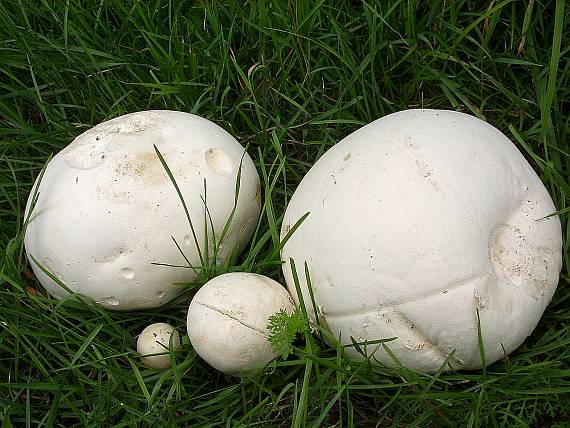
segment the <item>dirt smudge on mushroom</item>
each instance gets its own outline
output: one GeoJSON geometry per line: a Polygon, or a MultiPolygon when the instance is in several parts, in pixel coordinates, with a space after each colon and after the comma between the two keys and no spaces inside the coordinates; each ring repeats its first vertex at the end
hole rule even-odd
{"type": "Polygon", "coordinates": [[[94,256],[92,260],[96,263],[113,263],[124,255],[133,252],[127,249],[124,245],[111,248],[103,254],[94,256]]]}
{"type": "Polygon", "coordinates": [[[155,152],[145,152],[136,155],[132,160],[127,158],[117,164],[115,171],[116,174],[123,177],[131,177],[137,180],[143,181],[145,184],[154,185],[163,184],[168,178],[167,174],[160,160],[155,152]]]}
{"type": "Polygon", "coordinates": [[[441,188],[438,182],[432,177],[434,170],[427,162],[415,159],[416,171],[419,176],[423,178],[437,191],[441,191],[441,188]]]}

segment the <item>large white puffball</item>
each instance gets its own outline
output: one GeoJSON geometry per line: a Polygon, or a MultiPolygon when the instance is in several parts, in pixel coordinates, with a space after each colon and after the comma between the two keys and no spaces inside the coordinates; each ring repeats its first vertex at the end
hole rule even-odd
{"type": "Polygon", "coordinates": [[[295,308],[293,301],[285,288],[275,281],[267,277],[251,273],[227,273],[214,278],[206,283],[196,294],[190,303],[187,319],[187,329],[190,340],[198,355],[214,368],[227,374],[238,375],[242,372],[262,367],[278,356],[268,341],[269,333],[267,328],[270,316],[282,310],[292,314],[295,308]]]}
{"type": "Polygon", "coordinates": [[[163,369],[168,369],[171,365],[170,351],[176,351],[181,349],[181,345],[178,333],[174,327],[167,323],[155,323],[146,327],[140,334],[137,340],[137,350],[141,357],[143,364],[150,368],[163,369]]]}
{"type": "MultiPolygon", "coordinates": [[[[436,371],[452,352],[451,365],[456,368],[474,369],[482,366],[478,343],[478,311],[487,363],[492,363],[517,348],[534,329],[555,291],[561,268],[561,227],[558,217],[543,218],[556,211],[549,194],[532,168],[510,140],[494,127],[470,115],[442,110],[408,110],[386,116],[352,133],[323,155],[304,178],[292,197],[283,221],[282,236],[286,234],[305,213],[310,213],[282,250],[286,282],[293,295],[294,285],[289,259],[295,260],[305,300],[312,314],[303,266],[307,261],[319,317],[344,344],[351,344],[351,337],[359,342],[398,337],[386,345],[404,365],[426,372],[436,371]]],[[[381,345],[362,346],[380,362],[390,365],[395,363],[381,345]]],[[[348,348],[353,355],[358,355],[354,347],[348,348]]]]}
{"type": "MultiPolygon", "coordinates": [[[[172,239],[173,237],[193,266],[199,270],[201,262],[192,232],[180,199],[153,146],[159,149],[179,186],[189,211],[204,262],[214,256],[213,237],[220,246],[216,262],[223,262],[234,249],[243,249],[249,240],[257,222],[260,210],[260,182],[255,166],[240,144],[222,128],[203,118],[187,113],[171,111],[143,111],[122,116],[102,123],[83,133],[50,161],[39,187],[39,198],[31,216],[25,237],[26,252],[57,277],[74,292],[88,296],[108,309],[129,310],[158,307],[177,296],[182,290],[180,283],[195,280],[195,270],[165,266],[157,264],[188,265],[172,239]],[[234,207],[237,176],[241,165],[239,196],[232,221],[224,240],[220,243],[220,235],[234,207]],[[204,244],[207,232],[209,239],[209,249],[204,244]]],[[[32,267],[39,280],[53,297],[62,298],[68,293],[40,269],[30,256],[32,267]]],[[[30,210],[31,196],[26,211],[30,210]]]]}

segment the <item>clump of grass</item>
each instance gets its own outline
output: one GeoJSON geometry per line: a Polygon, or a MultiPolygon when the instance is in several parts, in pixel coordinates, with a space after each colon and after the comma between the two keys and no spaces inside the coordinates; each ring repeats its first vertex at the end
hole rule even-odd
{"type": "Polygon", "coordinates": [[[20,253],[25,201],[47,158],[86,129],[103,120],[140,109],[165,108],[192,112],[217,122],[246,145],[262,177],[265,194],[262,216],[251,245],[227,269],[253,271],[282,281],[279,230],[285,206],[298,182],[324,151],[359,126],[391,112],[407,108],[445,108],[469,112],[497,126],[517,144],[547,186],[561,214],[564,236],[570,236],[567,218],[568,177],[569,9],[563,0],[473,2],[411,1],[369,2],[242,2],[231,0],[222,3],[101,1],[31,2],[7,0],[0,3],[0,254],[0,420],[4,426],[281,425],[312,426],[550,426],[570,418],[570,323],[568,275],[568,238],[564,244],[565,261],[560,287],[537,329],[514,354],[482,371],[424,375],[405,368],[389,369],[347,359],[341,346],[327,346],[316,336],[303,333],[289,349],[289,358],[276,360],[262,373],[239,380],[214,372],[198,358],[186,338],[172,368],[161,373],[141,367],[135,351],[135,336],[150,322],[167,321],[183,332],[187,305],[175,304],[166,309],[131,313],[111,313],[71,298],[56,302],[42,291],[20,253]]]}

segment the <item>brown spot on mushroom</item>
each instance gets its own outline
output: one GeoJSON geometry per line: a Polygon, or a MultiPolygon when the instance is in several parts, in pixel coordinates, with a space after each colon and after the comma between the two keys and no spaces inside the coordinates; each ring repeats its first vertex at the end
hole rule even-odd
{"type": "MultiPolygon", "coordinates": [[[[168,180],[167,174],[160,160],[155,152],[144,152],[136,155],[133,159],[127,158],[117,164],[115,171],[117,175],[125,177],[131,177],[137,180],[143,181],[145,184],[154,185],[161,184],[168,180]]],[[[124,194],[119,195],[119,199],[124,198],[124,194]]]]}

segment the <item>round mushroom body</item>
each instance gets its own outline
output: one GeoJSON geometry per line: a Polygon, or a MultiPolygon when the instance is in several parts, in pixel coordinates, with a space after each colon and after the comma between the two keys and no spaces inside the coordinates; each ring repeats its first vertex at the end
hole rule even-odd
{"type": "Polygon", "coordinates": [[[295,308],[293,301],[285,288],[275,281],[265,276],[249,273],[227,273],[214,278],[206,283],[196,294],[190,304],[187,319],[187,329],[190,340],[197,353],[209,364],[216,369],[230,375],[238,375],[242,372],[262,367],[278,356],[268,340],[269,334],[267,327],[270,316],[282,310],[292,314],[295,308]]]}
{"type": "Polygon", "coordinates": [[[146,327],[140,334],[137,340],[137,350],[140,355],[143,364],[150,368],[163,369],[171,368],[171,362],[170,351],[176,351],[181,349],[181,345],[179,336],[176,330],[172,325],[165,323],[155,323],[146,327]]]}
{"type": "Polygon", "coordinates": [[[259,217],[260,207],[260,181],[254,164],[241,145],[227,132],[212,122],[192,114],[172,111],[143,111],[122,116],[102,123],[83,133],[51,160],[38,187],[37,181],[28,202],[26,213],[30,210],[33,196],[37,189],[38,195],[25,235],[25,247],[35,274],[50,294],[56,298],[63,298],[68,293],[43,271],[36,262],[49,271],[75,293],[86,295],[106,308],[114,310],[132,310],[158,307],[179,295],[183,288],[175,284],[194,280],[202,263],[221,263],[235,251],[243,249],[250,239],[259,217]],[[155,145],[162,155],[187,205],[183,206],[175,188],[155,150],[155,145]],[[234,209],[233,218],[225,236],[220,236],[234,209]],[[235,205],[236,183],[240,168],[239,196],[235,205]],[[189,260],[194,270],[164,265],[188,265],[189,260]],[[187,207],[194,231],[190,225],[184,209],[187,207]]]}
{"type": "MultiPolygon", "coordinates": [[[[306,214],[310,213],[282,249],[283,269],[289,290],[296,297],[290,259],[294,259],[297,268],[307,262],[319,317],[344,344],[390,338],[397,338],[385,344],[405,366],[433,373],[448,360],[453,368],[477,369],[482,366],[478,338],[478,313],[487,364],[493,363],[518,347],[537,325],[556,288],[561,268],[561,226],[557,216],[545,217],[557,211],[544,185],[514,144],[496,128],[470,115],[443,110],[408,110],[386,116],[352,133],[325,153],[305,176],[292,197],[283,220],[282,237],[306,214]]],[[[380,344],[362,345],[380,363],[394,366],[394,361],[380,344]]],[[[304,269],[297,269],[308,313],[313,314],[304,269]]],[[[359,356],[354,347],[348,349],[353,356],[359,356]]]]}

